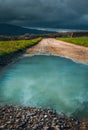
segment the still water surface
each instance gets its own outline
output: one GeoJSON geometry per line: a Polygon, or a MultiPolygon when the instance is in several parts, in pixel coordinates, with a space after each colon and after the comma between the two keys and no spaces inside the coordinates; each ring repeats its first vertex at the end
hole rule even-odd
{"type": "Polygon", "coordinates": [[[74,113],[83,116],[85,115],[88,116],[88,65],[73,62],[73,61],[68,59],[55,56],[35,56],[31,57],[26,57],[17,62],[11,66],[11,67],[6,70],[4,74],[0,76],[0,105],[4,105],[8,104],[19,105],[36,107],[51,108],[55,109],[60,112],[65,112],[63,113],[69,114],[74,113]]]}

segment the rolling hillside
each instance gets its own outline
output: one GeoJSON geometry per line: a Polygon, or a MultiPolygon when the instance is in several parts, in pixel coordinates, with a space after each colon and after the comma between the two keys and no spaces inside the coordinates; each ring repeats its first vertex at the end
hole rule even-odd
{"type": "Polygon", "coordinates": [[[0,23],[0,35],[22,35],[27,33],[32,34],[42,34],[51,33],[48,31],[43,31],[34,29],[30,29],[19,26],[7,24],[0,23]]]}

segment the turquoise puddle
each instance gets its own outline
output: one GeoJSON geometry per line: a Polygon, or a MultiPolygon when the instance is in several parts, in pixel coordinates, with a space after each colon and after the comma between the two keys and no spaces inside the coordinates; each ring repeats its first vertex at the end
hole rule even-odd
{"type": "Polygon", "coordinates": [[[29,106],[34,107],[51,108],[56,110],[59,112],[64,113],[68,115],[73,114],[79,116],[87,116],[88,118],[88,65],[86,64],[76,63],[69,59],[64,58],[56,56],[34,56],[30,57],[25,57],[18,61],[17,62],[6,69],[3,74],[0,75],[0,105],[6,105],[10,104],[15,105],[29,106]]]}

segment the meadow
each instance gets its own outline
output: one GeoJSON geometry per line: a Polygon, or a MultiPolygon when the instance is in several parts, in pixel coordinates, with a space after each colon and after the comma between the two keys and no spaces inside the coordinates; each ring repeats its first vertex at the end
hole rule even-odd
{"type": "Polygon", "coordinates": [[[58,38],[56,39],[60,40],[72,43],[78,45],[88,47],[88,37],[76,37],[72,38],[58,38]]]}

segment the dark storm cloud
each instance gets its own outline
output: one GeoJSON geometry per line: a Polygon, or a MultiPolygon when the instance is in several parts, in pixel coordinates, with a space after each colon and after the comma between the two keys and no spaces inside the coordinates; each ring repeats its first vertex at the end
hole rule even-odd
{"type": "Polygon", "coordinates": [[[56,24],[56,26],[61,25],[65,26],[66,25],[70,25],[83,24],[87,25],[88,23],[88,0],[0,0],[0,22],[14,23],[15,24],[27,26],[52,26],[56,24]]]}

